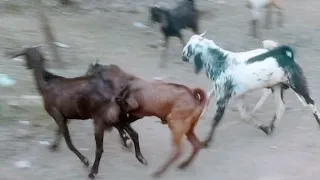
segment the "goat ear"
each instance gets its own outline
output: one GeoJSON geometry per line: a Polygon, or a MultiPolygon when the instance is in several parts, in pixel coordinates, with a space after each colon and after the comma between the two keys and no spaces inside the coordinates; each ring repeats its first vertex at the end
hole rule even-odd
{"type": "Polygon", "coordinates": [[[207,30],[206,30],[201,34],[198,36],[204,37],[205,33],[206,35],[207,30]]]}
{"type": "Polygon", "coordinates": [[[99,58],[97,58],[95,62],[96,65],[99,64],[99,58]]]}

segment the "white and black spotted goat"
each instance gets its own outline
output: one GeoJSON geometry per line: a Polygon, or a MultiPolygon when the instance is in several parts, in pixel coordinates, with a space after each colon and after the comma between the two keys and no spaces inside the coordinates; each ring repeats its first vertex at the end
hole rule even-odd
{"type": "MultiPolygon", "coordinates": [[[[261,108],[261,107],[265,102],[271,93],[272,93],[272,89],[271,89],[268,87],[264,89],[262,97],[259,100],[253,109],[250,114],[253,115],[257,110],[261,108]]],[[[262,41],[263,48],[270,50],[279,46],[279,43],[276,42],[272,40],[266,40],[262,41]]],[[[214,92],[214,85],[211,90],[208,92],[207,97],[208,98],[207,105],[203,113],[206,111],[212,97],[214,92]]],[[[281,95],[282,97],[283,95],[283,90],[285,90],[289,88],[286,84],[282,84],[281,95]]],[[[301,100],[300,96],[298,96],[299,100],[306,106],[303,101],[304,100],[301,100]]],[[[248,59],[241,59],[245,61],[250,60],[248,59]]],[[[210,79],[207,72],[206,73],[207,77],[210,79]]]]}
{"type": "Polygon", "coordinates": [[[277,120],[281,119],[285,110],[285,106],[281,94],[281,87],[284,85],[291,88],[300,98],[304,100],[307,105],[312,112],[316,120],[320,124],[319,113],[315,105],[314,100],[310,97],[307,82],[301,67],[294,61],[294,52],[290,47],[282,45],[270,50],[266,49],[257,49],[245,52],[230,52],[218,46],[211,40],[204,38],[204,33],[200,35],[193,35],[184,48],[182,54],[182,61],[194,63],[195,73],[197,74],[204,68],[209,78],[213,81],[215,101],[217,109],[213,120],[211,129],[205,142],[206,147],[211,142],[215,129],[224,115],[225,109],[230,99],[234,97],[237,102],[237,106],[241,114],[241,118],[252,124],[257,128],[263,130],[266,134],[270,134],[276,125],[277,120]],[[277,110],[274,117],[268,126],[256,122],[251,119],[245,109],[244,100],[244,95],[249,92],[263,88],[271,88],[274,94],[277,110]]]}

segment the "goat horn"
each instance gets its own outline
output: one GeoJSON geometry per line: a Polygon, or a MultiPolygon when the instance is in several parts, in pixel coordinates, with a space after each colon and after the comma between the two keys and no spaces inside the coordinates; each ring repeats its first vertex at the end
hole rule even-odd
{"type": "Polygon", "coordinates": [[[206,35],[207,30],[205,31],[201,34],[199,35],[202,37],[204,37],[205,33],[206,35]]]}

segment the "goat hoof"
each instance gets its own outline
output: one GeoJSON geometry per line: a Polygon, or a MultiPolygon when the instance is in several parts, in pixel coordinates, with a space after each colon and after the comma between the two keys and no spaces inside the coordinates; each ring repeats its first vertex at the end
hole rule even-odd
{"type": "Polygon", "coordinates": [[[82,162],[83,162],[83,163],[87,168],[89,165],[89,160],[86,158],[84,158],[82,162]]]}
{"type": "Polygon", "coordinates": [[[49,146],[49,150],[52,152],[54,152],[58,150],[58,145],[56,144],[52,144],[49,146]]]}
{"type": "Polygon", "coordinates": [[[178,169],[183,170],[190,164],[187,162],[182,162],[178,167],[178,169]]]}
{"type": "Polygon", "coordinates": [[[139,161],[140,162],[144,165],[147,166],[148,164],[145,158],[141,155],[137,155],[136,157],[139,161]]]}
{"type": "Polygon", "coordinates": [[[202,143],[203,148],[207,148],[211,146],[210,145],[209,141],[206,141],[202,143]]]}
{"type": "Polygon", "coordinates": [[[268,135],[270,135],[272,131],[270,127],[264,125],[260,125],[259,127],[262,131],[268,135]]]}
{"type": "Polygon", "coordinates": [[[94,179],[97,173],[95,173],[91,172],[88,176],[90,179],[94,179]]]}
{"type": "Polygon", "coordinates": [[[152,172],[152,177],[155,178],[159,178],[163,173],[163,171],[157,171],[153,173],[152,172]]]}
{"type": "Polygon", "coordinates": [[[132,148],[133,144],[132,140],[130,139],[126,139],[124,143],[124,146],[127,148],[132,148]]]}
{"type": "Polygon", "coordinates": [[[166,65],[162,64],[161,65],[160,63],[159,68],[166,68],[166,65]]]}

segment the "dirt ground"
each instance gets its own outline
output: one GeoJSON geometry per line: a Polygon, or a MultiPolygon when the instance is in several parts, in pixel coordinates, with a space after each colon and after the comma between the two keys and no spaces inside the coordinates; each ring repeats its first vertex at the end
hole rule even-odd
{"type": "MultiPolygon", "coordinates": [[[[181,46],[176,38],[170,39],[169,62],[167,69],[158,69],[160,50],[147,46],[162,38],[158,28],[150,29],[140,29],[134,26],[134,22],[147,22],[147,8],[153,1],[149,0],[137,1],[119,1],[96,0],[80,2],[69,8],[63,8],[52,1],[44,1],[46,12],[50,19],[58,40],[71,48],[59,49],[65,63],[65,69],[49,69],[52,71],[68,77],[82,75],[89,64],[98,58],[102,64],[114,63],[129,71],[147,79],[157,76],[168,76],[168,81],[178,82],[193,87],[201,87],[208,91],[211,87],[211,83],[203,74],[198,76],[193,74],[191,65],[183,64],[181,58],[181,46]]],[[[39,28],[36,13],[36,5],[27,1],[21,2],[14,0],[0,2],[0,73],[7,74],[17,82],[13,87],[0,87],[0,174],[2,180],[50,180],[87,179],[88,169],[84,169],[77,157],[68,149],[63,141],[60,150],[53,153],[48,150],[45,144],[53,138],[54,121],[45,113],[41,104],[37,101],[23,102],[19,100],[19,95],[38,95],[34,85],[33,76],[20,62],[14,61],[5,56],[5,53],[18,47],[43,43],[44,39],[39,28]],[[16,167],[16,161],[28,161],[30,166],[23,168],[16,167]]],[[[214,143],[210,148],[202,151],[192,166],[185,171],[178,171],[174,166],[161,178],[165,180],[188,180],[200,178],[204,180],[218,179],[223,180],[314,180],[320,177],[320,143],[317,139],[320,135],[319,128],[311,113],[301,105],[292,92],[288,91],[285,95],[287,110],[280,125],[272,136],[267,136],[261,131],[255,129],[240,121],[238,112],[232,110],[233,104],[231,103],[217,132],[214,143]]],[[[284,2],[285,25],[280,28],[273,25],[271,30],[261,29],[262,37],[259,41],[248,36],[248,22],[250,15],[245,6],[245,0],[235,0],[219,1],[211,0],[209,1],[197,1],[198,8],[207,12],[201,19],[200,25],[201,31],[207,30],[207,37],[214,40],[218,45],[233,51],[242,51],[261,47],[261,39],[274,39],[282,43],[290,44],[296,49],[296,61],[301,64],[308,79],[313,99],[320,104],[319,61],[318,56],[320,52],[320,2],[313,0],[293,0],[284,2]]],[[[134,152],[122,148],[116,129],[105,134],[104,151],[97,179],[151,179],[150,174],[160,166],[168,156],[171,145],[171,137],[167,127],[155,122],[157,118],[145,118],[132,125],[139,132],[142,151],[149,164],[146,168],[135,159],[134,152]]],[[[69,126],[74,144],[93,162],[95,149],[92,125],[90,121],[72,121],[69,126]]],[[[207,134],[215,108],[212,104],[204,117],[200,121],[196,131],[202,139],[207,134]]],[[[258,121],[269,122],[275,112],[271,96],[258,114],[258,121]]],[[[260,91],[248,94],[247,103],[251,109],[260,96],[260,91]]],[[[190,152],[190,145],[185,142],[185,155],[190,152]]],[[[189,39],[192,33],[184,30],[185,40],[189,39]]]]}

